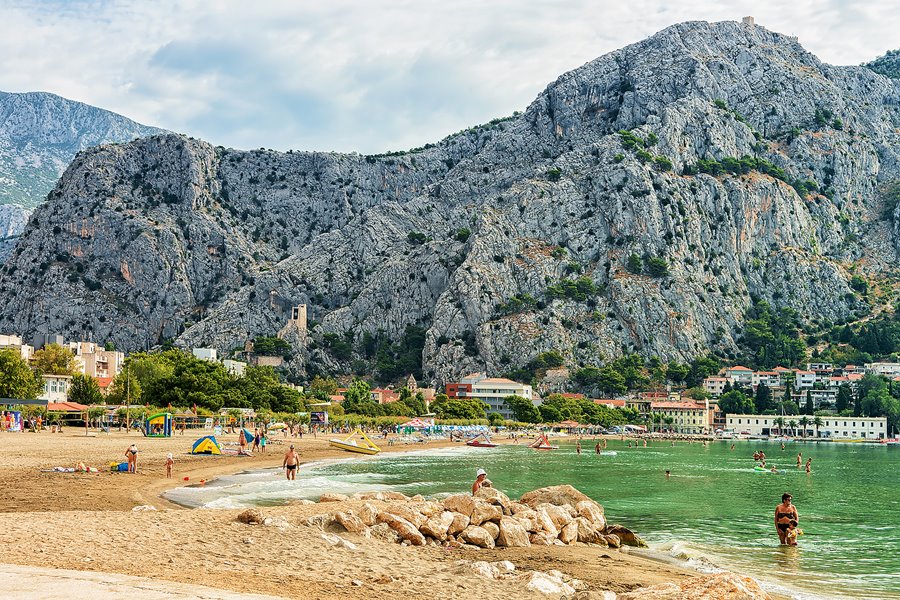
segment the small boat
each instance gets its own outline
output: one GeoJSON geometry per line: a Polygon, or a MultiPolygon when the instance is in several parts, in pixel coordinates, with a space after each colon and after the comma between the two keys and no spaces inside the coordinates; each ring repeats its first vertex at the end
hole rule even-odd
{"type": "Polygon", "coordinates": [[[560,447],[551,445],[546,435],[547,434],[541,434],[536,440],[529,445],[530,448],[541,450],[552,450],[557,449],[560,447]]]}
{"type": "Polygon", "coordinates": [[[486,433],[480,433],[472,438],[466,441],[466,445],[473,447],[477,447],[492,448],[497,446],[498,444],[492,442],[488,434],[486,433]]]}
{"type": "Polygon", "coordinates": [[[369,438],[360,428],[356,428],[349,436],[343,439],[329,439],[330,446],[351,452],[372,455],[376,454],[380,452],[380,448],[373,442],[369,438]],[[359,440],[355,439],[358,435],[359,440]]]}

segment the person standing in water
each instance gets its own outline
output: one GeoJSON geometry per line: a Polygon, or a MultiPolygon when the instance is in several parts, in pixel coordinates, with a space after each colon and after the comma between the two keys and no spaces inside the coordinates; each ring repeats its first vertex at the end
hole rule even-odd
{"type": "Polygon", "coordinates": [[[579,456],[580,455],[582,450],[580,441],[576,441],[576,452],[579,456]]]}
{"type": "Polygon", "coordinates": [[[290,445],[288,452],[284,455],[283,466],[286,470],[286,480],[295,480],[296,473],[299,468],[299,456],[294,447],[294,445],[290,445]]]}
{"type": "Polygon", "coordinates": [[[811,473],[811,458],[808,458],[805,465],[805,469],[806,473],[811,473]]]}
{"type": "Polygon", "coordinates": [[[797,468],[801,468],[802,466],[802,452],[798,452],[797,459],[797,464],[796,462],[797,468]]]}
{"type": "Polygon", "coordinates": [[[788,532],[792,525],[792,521],[799,524],[799,517],[797,509],[792,503],[792,495],[785,492],[782,496],[782,503],[777,506],[775,510],[775,524],[781,545],[796,545],[796,538],[788,540],[788,532]]]}
{"type": "Polygon", "coordinates": [[[598,456],[601,452],[601,445],[599,441],[598,441],[595,447],[595,452],[598,456]]]}

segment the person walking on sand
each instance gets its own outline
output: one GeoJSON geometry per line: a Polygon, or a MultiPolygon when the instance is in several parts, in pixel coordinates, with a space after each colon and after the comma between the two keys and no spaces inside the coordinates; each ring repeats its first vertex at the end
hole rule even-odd
{"type": "Polygon", "coordinates": [[[172,478],[172,472],[174,464],[173,454],[171,452],[167,454],[165,465],[166,467],[166,478],[172,478]]]}
{"type": "Polygon", "coordinates": [[[260,435],[259,436],[259,440],[261,451],[261,453],[266,454],[267,434],[265,431],[261,431],[260,435]]]}
{"type": "Polygon", "coordinates": [[[796,545],[796,539],[788,539],[788,531],[792,526],[792,522],[799,523],[799,517],[797,509],[792,503],[792,495],[785,492],[782,496],[782,503],[777,506],[775,510],[775,524],[781,545],[796,545]]]}
{"type": "Polygon", "coordinates": [[[136,462],[138,450],[135,444],[131,444],[125,452],[128,464],[128,473],[136,473],[136,462]]]}
{"type": "Polygon", "coordinates": [[[295,480],[296,473],[299,468],[299,455],[295,450],[293,445],[291,445],[287,453],[285,454],[283,462],[283,468],[286,469],[286,476],[287,480],[295,480]]]}
{"type": "Polygon", "coordinates": [[[245,448],[247,444],[246,436],[245,436],[243,428],[239,431],[239,454],[245,454],[245,448]]]}
{"type": "Polygon", "coordinates": [[[254,431],[254,439],[253,443],[252,452],[258,452],[260,447],[260,431],[257,427],[254,431]]]}
{"type": "Polygon", "coordinates": [[[486,471],[480,467],[476,472],[476,479],[472,487],[472,493],[473,497],[482,487],[492,487],[492,482],[486,478],[486,471]]]}

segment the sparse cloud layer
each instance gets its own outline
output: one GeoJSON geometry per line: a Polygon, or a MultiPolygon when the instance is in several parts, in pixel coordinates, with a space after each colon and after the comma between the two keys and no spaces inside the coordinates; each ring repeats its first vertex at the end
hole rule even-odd
{"type": "Polygon", "coordinates": [[[891,2],[737,0],[725,6],[708,0],[601,2],[595,0],[531,1],[332,0],[326,3],[301,0],[224,1],[188,0],[51,0],[7,1],[0,4],[0,55],[4,56],[0,91],[46,91],[113,110],[146,124],[159,126],[230,146],[373,152],[418,146],[468,126],[521,110],[557,76],[601,55],[644,38],[669,25],[686,20],[736,20],[751,14],[768,29],[799,36],[800,42],[822,60],[834,64],[859,64],[899,45],[900,13],[891,2]]]}

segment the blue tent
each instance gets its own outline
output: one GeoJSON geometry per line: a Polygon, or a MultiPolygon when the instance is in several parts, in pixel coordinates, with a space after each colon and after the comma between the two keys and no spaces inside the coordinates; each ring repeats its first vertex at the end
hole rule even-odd
{"type": "Polygon", "coordinates": [[[222,454],[219,444],[214,436],[208,435],[196,440],[193,444],[191,454],[209,454],[218,455],[222,454]]]}
{"type": "Polygon", "coordinates": [[[255,438],[255,435],[248,430],[249,429],[244,428],[243,431],[245,439],[247,443],[248,444],[252,444],[255,438]]]}

